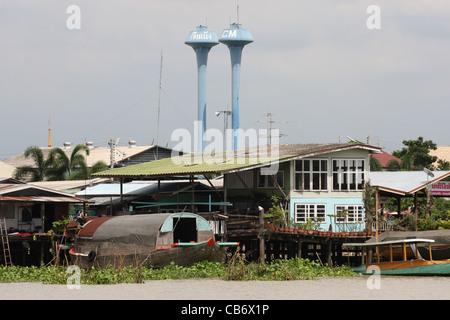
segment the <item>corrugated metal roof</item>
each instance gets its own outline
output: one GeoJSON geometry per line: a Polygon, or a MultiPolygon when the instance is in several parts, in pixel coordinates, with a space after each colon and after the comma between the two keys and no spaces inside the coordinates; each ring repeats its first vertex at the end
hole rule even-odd
{"type": "Polygon", "coordinates": [[[76,197],[58,197],[38,196],[0,196],[0,201],[7,201],[28,202],[50,202],[71,203],[75,203],[86,202],[87,200],[82,198],[76,197]]]}
{"type": "Polygon", "coordinates": [[[95,174],[96,176],[121,177],[147,177],[193,175],[216,173],[223,173],[239,169],[252,167],[260,165],[263,163],[270,163],[270,161],[277,161],[281,158],[249,159],[238,159],[238,161],[232,161],[229,163],[211,164],[207,163],[179,164],[173,162],[179,160],[177,156],[177,159],[169,158],[140,164],[121,168],[114,169],[95,174]]]}
{"type": "MultiPolygon", "coordinates": [[[[84,190],[80,191],[74,194],[81,196],[116,196],[121,194],[120,189],[120,184],[116,183],[107,183],[105,184],[100,184],[92,187],[88,187],[84,190]]],[[[158,191],[158,185],[156,181],[152,183],[142,184],[137,184],[127,183],[123,184],[122,189],[122,195],[138,195],[153,194],[154,190],[158,191]]]]}
{"type": "Polygon", "coordinates": [[[433,156],[437,156],[438,158],[439,159],[447,161],[450,161],[450,146],[437,146],[437,149],[435,150],[430,150],[429,155],[433,156]]]}
{"type": "MultiPolygon", "coordinates": [[[[158,182],[154,181],[146,183],[124,183],[122,186],[122,195],[135,196],[141,196],[150,195],[154,194],[158,192],[158,182]]],[[[80,196],[92,197],[93,196],[117,196],[121,195],[120,184],[118,183],[109,183],[105,184],[101,184],[96,186],[85,188],[87,189],[75,193],[75,195],[80,196]]],[[[188,187],[189,187],[193,184],[184,180],[180,181],[161,181],[159,188],[161,193],[167,192],[171,192],[188,187]]]]}
{"type": "MultiPolygon", "coordinates": [[[[83,228],[79,231],[78,236],[83,237],[92,237],[99,226],[100,226],[105,222],[115,217],[86,217],[87,222],[83,225],[83,228]]],[[[72,227],[76,226],[76,222],[74,221],[70,223],[68,227],[72,227]]]]}
{"type": "Polygon", "coordinates": [[[268,165],[272,162],[280,162],[334,152],[355,149],[363,149],[372,152],[381,152],[379,148],[359,144],[343,143],[335,143],[331,144],[295,144],[278,145],[278,148],[274,148],[278,153],[272,157],[270,153],[271,147],[257,147],[235,152],[221,153],[216,153],[214,157],[204,155],[200,153],[196,153],[154,161],[126,167],[109,170],[94,174],[95,176],[104,177],[152,177],[184,175],[195,175],[217,173],[221,174],[247,170],[268,165]],[[259,155],[268,155],[262,157],[259,155]]]}
{"type": "Polygon", "coordinates": [[[75,203],[84,202],[87,200],[82,198],[77,197],[72,194],[28,184],[0,183],[0,201],[15,201],[38,202],[68,202],[75,203]]]}
{"type": "Polygon", "coordinates": [[[40,187],[66,192],[72,193],[74,192],[70,190],[76,189],[85,188],[85,187],[99,184],[110,180],[107,178],[100,179],[99,177],[95,179],[85,180],[74,180],[52,181],[48,181],[30,182],[30,184],[40,187]]]}
{"type": "MultiPolygon", "coordinates": [[[[115,160],[118,162],[129,159],[129,158],[142,153],[148,150],[156,148],[155,144],[148,146],[136,146],[132,147],[126,146],[116,146],[117,155],[115,160]]],[[[90,149],[89,156],[86,156],[86,162],[88,167],[91,167],[94,163],[98,161],[102,161],[109,165],[110,163],[110,147],[94,147],[90,149]]],[[[24,153],[22,153],[4,160],[4,164],[5,163],[14,167],[29,166],[36,167],[33,159],[29,158],[25,158],[24,153]]],[[[46,147],[41,149],[46,159],[48,155],[53,148],[46,147]]],[[[70,157],[73,150],[74,146],[68,149],[60,148],[65,152],[68,157],[70,157]]],[[[158,147],[162,150],[168,149],[163,147],[158,147]]],[[[82,151],[81,154],[85,154],[82,151]]]]}
{"type": "Polygon", "coordinates": [[[433,171],[434,177],[427,177],[427,174],[423,171],[377,171],[369,173],[369,180],[371,185],[379,187],[379,189],[390,193],[394,193],[402,195],[408,194],[412,194],[424,188],[429,184],[439,181],[450,175],[450,171],[433,171]]]}
{"type": "Polygon", "coordinates": [[[13,176],[14,172],[16,169],[16,167],[2,161],[0,161],[0,177],[3,178],[9,178],[13,176]]]}

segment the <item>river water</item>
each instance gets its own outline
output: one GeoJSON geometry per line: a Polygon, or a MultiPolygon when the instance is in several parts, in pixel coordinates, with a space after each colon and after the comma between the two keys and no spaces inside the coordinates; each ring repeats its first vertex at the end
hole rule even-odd
{"type": "Polygon", "coordinates": [[[170,280],[163,280],[147,281],[142,284],[82,285],[78,288],[69,289],[67,285],[55,285],[36,283],[0,283],[0,300],[7,300],[125,300],[267,300],[413,300],[450,300],[450,277],[394,277],[382,276],[378,278],[366,276],[359,277],[348,277],[320,278],[313,280],[283,281],[227,281],[210,279],[170,280]]]}

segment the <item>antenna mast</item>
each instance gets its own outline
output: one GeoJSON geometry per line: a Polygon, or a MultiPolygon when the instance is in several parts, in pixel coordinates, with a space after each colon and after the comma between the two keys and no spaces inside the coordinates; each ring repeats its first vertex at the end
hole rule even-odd
{"type": "MultiPolygon", "coordinates": [[[[273,128],[273,124],[278,123],[289,123],[287,122],[277,122],[272,120],[272,118],[273,114],[269,112],[265,115],[269,118],[268,119],[267,121],[257,121],[260,122],[266,122],[268,125],[268,129],[267,127],[268,132],[267,135],[268,139],[268,143],[269,145],[271,144],[272,132],[273,128]]],[[[279,134],[279,137],[286,136],[285,134],[279,134]]]]}
{"type": "Polygon", "coordinates": [[[160,105],[161,99],[162,81],[162,71],[163,55],[161,50],[160,69],[159,88],[158,106],[157,121],[157,129],[156,148],[156,161],[158,158],[158,153],[159,139],[159,135],[160,117],[160,105]]]}

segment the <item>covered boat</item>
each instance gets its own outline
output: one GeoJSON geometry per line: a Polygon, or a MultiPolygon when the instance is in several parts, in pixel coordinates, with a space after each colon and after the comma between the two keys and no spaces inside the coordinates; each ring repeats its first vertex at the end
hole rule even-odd
{"type": "Polygon", "coordinates": [[[353,268],[354,271],[363,274],[371,275],[377,272],[382,275],[415,275],[419,276],[426,275],[439,275],[446,276],[450,275],[450,259],[433,260],[431,245],[436,240],[430,239],[403,239],[378,242],[350,243],[344,243],[343,247],[363,247],[362,261],[361,265],[353,268]],[[429,258],[425,259],[420,255],[420,247],[428,247],[429,258]],[[400,246],[401,258],[396,257],[394,253],[397,246],[400,246]],[[389,253],[387,256],[382,249],[388,247],[389,253]],[[408,252],[413,255],[412,259],[408,254],[408,252]]]}
{"type": "MultiPolygon", "coordinates": [[[[437,260],[450,259],[450,230],[446,229],[441,230],[412,231],[388,231],[383,233],[378,236],[378,241],[381,242],[397,240],[408,239],[413,239],[418,238],[435,240],[430,246],[418,246],[419,254],[425,259],[430,259],[430,255],[429,251],[430,247],[432,251],[432,257],[437,260]]],[[[376,241],[375,236],[372,238],[366,242],[372,243],[376,241]]],[[[407,256],[411,256],[411,252],[409,252],[407,256]]],[[[397,248],[397,252],[400,250],[397,248]]],[[[408,247],[406,251],[409,251],[408,247]]],[[[394,254],[395,257],[395,251],[394,254]]]]}
{"type": "Polygon", "coordinates": [[[73,239],[73,246],[69,251],[72,262],[83,268],[95,267],[99,268],[147,265],[155,267],[162,267],[172,263],[184,266],[205,260],[212,261],[224,261],[226,254],[226,248],[230,246],[237,246],[239,243],[223,243],[215,241],[213,231],[208,221],[201,216],[191,213],[176,213],[174,214],[149,214],[108,217],[86,217],[86,221],[81,224],[74,221],[66,228],[67,235],[73,239]]]}

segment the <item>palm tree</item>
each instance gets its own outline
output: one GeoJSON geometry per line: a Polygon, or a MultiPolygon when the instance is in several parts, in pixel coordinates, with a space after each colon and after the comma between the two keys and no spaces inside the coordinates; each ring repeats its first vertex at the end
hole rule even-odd
{"type": "Polygon", "coordinates": [[[69,158],[65,152],[65,151],[59,148],[52,149],[49,156],[54,159],[54,168],[56,172],[63,172],[67,174],[68,178],[70,178],[75,168],[81,168],[84,172],[87,168],[85,156],[81,152],[84,150],[86,153],[86,155],[89,155],[89,148],[85,145],[80,144],[75,146],[69,158]]]}
{"type": "Polygon", "coordinates": [[[92,168],[87,168],[86,159],[82,152],[84,150],[88,156],[90,151],[86,145],[78,144],[72,151],[69,158],[63,149],[59,148],[51,149],[46,160],[44,154],[41,148],[35,146],[31,146],[27,148],[24,154],[25,158],[31,157],[34,161],[34,166],[26,166],[18,167],[14,173],[14,179],[24,179],[30,176],[30,181],[33,182],[47,180],[53,181],[58,180],[66,180],[66,178],[71,180],[78,179],[90,179],[92,174],[98,172],[103,171],[108,169],[108,165],[102,161],[98,161],[93,164],[92,168]]]}
{"type": "Polygon", "coordinates": [[[14,173],[14,179],[23,179],[28,176],[30,176],[30,181],[34,182],[43,180],[49,176],[54,177],[53,169],[52,171],[54,158],[50,155],[46,160],[43,152],[39,147],[35,146],[30,146],[25,150],[24,155],[26,159],[30,157],[34,160],[35,166],[22,166],[17,168],[14,173]]]}
{"type": "Polygon", "coordinates": [[[75,172],[74,171],[68,179],[69,180],[76,180],[91,179],[92,174],[96,173],[97,172],[105,171],[109,169],[109,167],[105,162],[100,160],[94,163],[90,169],[86,166],[82,166],[79,171],[75,172]]]}

